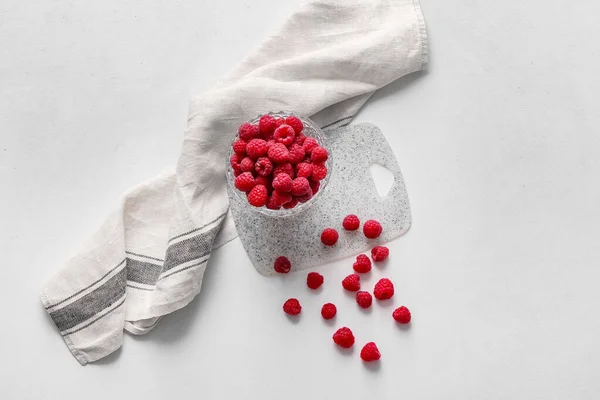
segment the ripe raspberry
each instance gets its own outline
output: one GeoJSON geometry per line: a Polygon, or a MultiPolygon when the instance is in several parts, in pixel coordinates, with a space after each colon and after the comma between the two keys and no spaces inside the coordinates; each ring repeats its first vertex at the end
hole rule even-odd
{"type": "Polygon", "coordinates": [[[284,303],[283,308],[284,312],[290,315],[296,315],[300,314],[302,308],[298,300],[294,298],[290,298],[284,303]]]}
{"type": "Polygon", "coordinates": [[[318,181],[309,180],[309,184],[311,188],[311,190],[313,195],[317,193],[320,187],[320,182],[318,181]]]}
{"type": "Polygon", "coordinates": [[[342,327],[335,332],[333,336],[333,341],[338,345],[344,348],[350,348],[354,344],[355,340],[354,336],[351,330],[346,327],[342,327]]]}
{"type": "Polygon", "coordinates": [[[296,132],[296,134],[295,143],[296,143],[302,147],[306,139],[306,137],[304,134],[296,132]]]}
{"type": "Polygon", "coordinates": [[[342,284],[343,288],[349,291],[354,292],[360,290],[360,276],[356,274],[351,274],[349,275],[343,279],[342,284]]]}
{"type": "Polygon", "coordinates": [[[242,157],[246,156],[246,150],[247,142],[241,139],[237,139],[233,144],[232,147],[235,153],[242,157]]]}
{"type": "Polygon", "coordinates": [[[289,160],[289,155],[290,157],[289,151],[285,145],[281,143],[276,143],[268,149],[268,156],[271,160],[273,162],[277,164],[287,163],[289,160]]]}
{"type": "Polygon", "coordinates": [[[248,157],[245,157],[240,163],[240,167],[241,171],[246,172],[253,172],[254,170],[254,161],[248,157]]]}
{"type": "Polygon", "coordinates": [[[324,147],[318,146],[311,151],[311,160],[315,163],[324,163],[328,158],[328,152],[324,147]]]}
{"type": "Polygon", "coordinates": [[[272,210],[279,210],[281,209],[281,205],[277,203],[275,199],[274,200],[272,195],[271,197],[269,197],[267,201],[266,208],[272,210]]]}
{"type": "Polygon", "coordinates": [[[349,231],[353,231],[358,230],[360,225],[360,221],[358,217],[353,214],[349,214],[351,215],[346,216],[343,221],[343,226],[345,230],[349,231]]]}
{"type": "Polygon", "coordinates": [[[287,273],[291,270],[291,263],[288,258],[284,256],[280,256],[275,260],[274,265],[274,270],[278,273],[286,274],[287,273]]]}
{"type": "Polygon", "coordinates": [[[365,345],[361,351],[360,356],[363,361],[368,362],[376,361],[380,359],[381,355],[375,343],[374,342],[370,342],[366,344],[365,345]]]}
{"type": "Polygon", "coordinates": [[[252,206],[259,207],[265,206],[268,200],[268,195],[266,187],[263,185],[256,185],[250,191],[247,196],[248,201],[252,206]]]}
{"type": "Polygon", "coordinates": [[[276,118],[275,121],[275,128],[277,128],[286,122],[285,121],[283,118],[276,118]]]}
{"type": "Polygon", "coordinates": [[[273,180],[272,183],[274,189],[279,192],[284,193],[288,193],[292,191],[292,179],[288,174],[284,173],[279,173],[281,174],[276,175],[273,180]]]}
{"type": "Polygon", "coordinates": [[[259,176],[268,176],[272,173],[273,169],[273,165],[272,163],[269,159],[265,157],[260,157],[256,162],[254,167],[256,172],[259,176]]]}
{"type": "Polygon", "coordinates": [[[281,193],[277,191],[274,191],[271,196],[271,198],[275,205],[279,207],[291,201],[292,201],[292,194],[288,193],[281,193]]]}
{"type": "Polygon", "coordinates": [[[238,169],[239,170],[234,170],[234,177],[236,177],[242,174],[243,173],[242,171],[238,169]]]}
{"type": "Polygon", "coordinates": [[[304,195],[297,197],[298,201],[301,203],[305,203],[310,200],[313,196],[312,192],[309,188],[309,192],[308,192],[304,195]]]}
{"type": "Polygon", "coordinates": [[[267,152],[269,148],[274,144],[275,144],[275,141],[272,139],[271,139],[267,141],[266,140],[267,150],[267,152]]]}
{"type": "Polygon", "coordinates": [[[295,134],[294,130],[290,125],[283,124],[274,130],[274,138],[277,143],[281,143],[286,146],[290,146],[294,142],[295,134]]]}
{"type": "Polygon", "coordinates": [[[258,126],[254,125],[251,124],[246,122],[239,127],[238,132],[239,138],[247,142],[258,136],[259,136],[259,130],[258,126]]]}
{"type": "Polygon", "coordinates": [[[264,115],[260,117],[259,124],[258,128],[260,133],[264,136],[272,135],[276,127],[276,121],[274,117],[269,115],[264,115]]]}
{"type": "Polygon", "coordinates": [[[256,160],[260,157],[266,156],[268,149],[266,143],[263,139],[252,139],[247,143],[246,150],[247,154],[252,160],[256,160]]]}
{"type": "Polygon", "coordinates": [[[333,246],[337,241],[339,236],[336,230],[331,228],[327,228],[322,231],[321,238],[321,242],[325,245],[329,246],[333,246]]]}
{"type": "Polygon", "coordinates": [[[308,178],[311,176],[312,172],[312,164],[311,164],[303,162],[296,165],[296,176],[299,177],[303,177],[308,178]]]}
{"type": "Polygon", "coordinates": [[[294,170],[293,166],[289,163],[284,163],[279,165],[278,165],[274,168],[273,175],[275,178],[278,174],[284,173],[291,177],[290,178],[294,179],[294,170]]]}
{"type": "Polygon", "coordinates": [[[374,291],[374,296],[379,300],[383,300],[390,299],[394,294],[394,286],[392,282],[387,278],[382,278],[375,284],[374,291]]]}
{"type": "Polygon", "coordinates": [[[322,306],[321,313],[322,317],[327,320],[334,318],[337,312],[337,309],[335,305],[331,303],[327,303],[322,306]]]}
{"type": "Polygon", "coordinates": [[[315,180],[319,181],[325,178],[327,174],[328,170],[324,164],[312,164],[312,172],[311,176],[313,180],[315,180]]]}
{"type": "Polygon", "coordinates": [[[267,188],[267,192],[270,196],[271,192],[272,194],[273,188],[271,184],[271,180],[267,177],[259,176],[255,178],[255,185],[262,185],[266,187],[267,188]]]}
{"type": "Polygon", "coordinates": [[[302,122],[298,117],[294,116],[290,116],[285,119],[285,123],[293,128],[296,134],[300,134],[303,130],[304,126],[302,122]]]}
{"type": "Polygon", "coordinates": [[[395,321],[396,321],[400,323],[405,324],[409,323],[411,320],[411,314],[408,308],[404,306],[401,306],[394,310],[392,315],[395,321]]]}
{"type": "Polygon", "coordinates": [[[295,207],[298,203],[299,202],[298,199],[293,197],[291,201],[283,205],[283,208],[286,209],[291,209],[295,207]]]}
{"type": "Polygon", "coordinates": [[[289,159],[290,163],[294,164],[295,165],[302,162],[304,160],[305,154],[303,147],[298,144],[295,143],[290,146],[289,150],[290,154],[289,159]]]}
{"type": "Polygon", "coordinates": [[[245,172],[236,177],[235,182],[235,187],[239,190],[243,192],[249,192],[255,185],[255,180],[251,172],[245,172]]]}
{"type": "Polygon", "coordinates": [[[230,165],[231,165],[233,170],[242,172],[241,171],[240,163],[242,159],[242,157],[237,154],[232,154],[232,155],[230,158],[230,165]]]}
{"type": "Polygon", "coordinates": [[[353,265],[353,268],[356,272],[361,273],[366,273],[370,271],[371,269],[371,261],[366,255],[362,254],[361,254],[357,256],[356,261],[353,265]]]}
{"type": "Polygon", "coordinates": [[[364,309],[369,308],[372,304],[372,296],[369,292],[365,291],[358,291],[356,295],[356,301],[359,306],[364,309]]]}
{"type": "Polygon", "coordinates": [[[324,277],[320,274],[316,272],[310,272],[307,276],[307,285],[310,289],[315,290],[319,288],[323,283],[324,281],[324,277]]]}
{"type": "Polygon", "coordinates": [[[382,227],[380,223],[378,221],[374,220],[367,220],[363,226],[363,232],[366,237],[372,239],[379,237],[382,231],[382,227]]]}
{"type": "Polygon", "coordinates": [[[304,142],[303,145],[304,149],[307,154],[311,154],[311,153],[314,148],[319,146],[318,142],[315,138],[311,137],[307,137],[304,142]]]}
{"type": "Polygon", "coordinates": [[[372,259],[376,262],[383,261],[389,256],[389,250],[387,247],[383,246],[376,246],[371,251],[371,255],[372,259]]]}
{"type": "Polygon", "coordinates": [[[308,181],[307,179],[302,177],[298,177],[293,180],[292,189],[292,194],[295,196],[299,197],[305,195],[310,190],[310,186],[308,181]]]}

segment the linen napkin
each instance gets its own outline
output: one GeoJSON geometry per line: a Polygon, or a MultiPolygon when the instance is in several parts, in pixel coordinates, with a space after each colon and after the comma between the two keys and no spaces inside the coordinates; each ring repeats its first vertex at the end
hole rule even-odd
{"type": "Polygon", "coordinates": [[[187,305],[200,291],[204,271],[212,250],[237,236],[228,208],[225,171],[227,148],[240,123],[256,115],[271,110],[291,110],[300,115],[309,116],[324,129],[347,125],[359,109],[376,90],[407,74],[423,69],[427,61],[427,36],[418,0],[312,0],[304,4],[285,21],[282,27],[213,89],[191,100],[188,123],[181,154],[175,172],[157,177],[134,188],[124,196],[119,207],[81,249],[43,286],[42,302],[71,352],[82,365],[99,359],[118,349],[123,344],[123,330],[136,334],[148,333],[163,316],[187,305]]]}

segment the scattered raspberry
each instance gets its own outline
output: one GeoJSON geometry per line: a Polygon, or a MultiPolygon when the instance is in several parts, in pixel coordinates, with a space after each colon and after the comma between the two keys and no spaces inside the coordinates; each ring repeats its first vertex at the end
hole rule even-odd
{"type": "Polygon", "coordinates": [[[275,205],[279,207],[283,205],[292,201],[292,194],[288,193],[281,193],[275,190],[272,194],[271,198],[275,205]]]}
{"type": "Polygon", "coordinates": [[[321,313],[322,317],[327,320],[334,318],[337,312],[337,310],[336,306],[332,303],[327,303],[322,306],[321,313]]]}
{"type": "Polygon", "coordinates": [[[252,206],[259,207],[265,206],[268,200],[268,195],[266,187],[263,185],[256,185],[250,191],[247,196],[248,201],[252,206]]]}
{"type": "Polygon", "coordinates": [[[356,301],[359,306],[364,309],[369,308],[372,304],[372,296],[369,292],[365,291],[358,291],[356,295],[356,301]]]}
{"type": "Polygon", "coordinates": [[[281,209],[281,205],[277,203],[277,201],[271,196],[270,198],[269,196],[266,206],[266,208],[272,210],[279,210],[281,209]]]}
{"type": "Polygon", "coordinates": [[[378,221],[374,220],[370,220],[366,221],[363,227],[363,232],[366,237],[372,239],[379,237],[382,231],[382,227],[380,223],[378,221]]]}
{"type": "Polygon", "coordinates": [[[277,128],[286,122],[285,121],[283,118],[276,118],[275,121],[275,128],[277,128]]]}
{"type": "Polygon", "coordinates": [[[293,166],[289,163],[282,163],[284,164],[277,165],[274,170],[273,172],[273,176],[275,177],[280,174],[284,173],[291,177],[290,178],[294,179],[294,170],[293,166]]]}
{"type": "Polygon", "coordinates": [[[285,119],[285,124],[286,124],[292,127],[295,132],[295,134],[299,134],[303,131],[304,126],[302,122],[298,117],[294,116],[290,116],[285,119]]]}
{"type": "Polygon", "coordinates": [[[269,115],[264,115],[260,117],[259,124],[258,128],[260,133],[264,136],[272,135],[276,127],[276,121],[274,117],[269,115]]]}
{"type": "Polygon", "coordinates": [[[311,160],[315,163],[324,163],[328,158],[328,152],[324,147],[318,146],[311,151],[311,160]]]}
{"type": "Polygon", "coordinates": [[[238,132],[239,138],[247,142],[259,136],[259,130],[258,126],[250,124],[251,123],[244,123],[239,127],[238,132]]]}
{"type": "Polygon", "coordinates": [[[298,177],[293,180],[292,189],[292,194],[297,197],[302,196],[309,192],[310,191],[310,187],[309,183],[307,179],[302,177],[298,177]]]}
{"type": "Polygon", "coordinates": [[[360,221],[358,217],[353,214],[349,214],[351,215],[346,216],[343,221],[343,226],[345,230],[352,231],[358,230],[360,225],[360,221]]]}
{"type": "Polygon", "coordinates": [[[293,199],[289,202],[283,205],[283,208],[286,209],[291,209],[295,207],[298,203],[299,202],[297,198],[291,198],[293,199]]]}
{"type": "Polygon", "coordinates": [[[283,193],[288,193],[292,191],[292,179],[288,174],[284,173],[279,173],[281,174],[276,175],[272,182],[273,188],[277,191],[283,193]]]}
{"type": "Polygon", "coordinates": [[[242,158],[240,155],[236,154],[232,154],[232,155],[230,158],[230,165],[231,165],[233,170],[236,171],[240,171],[241,173],[240,161],[241,163],[242,158]]]}
{"type": "Polygon", "coordinates": [[[240,167],[241,171],[246,172],[253,172],[254,170],[254,161],[248,157],[245,157],[240,163],[240,167]]]}
{"type": "Polygon", "coordinates": [[[266,143],[263,139],[253,139],[248,142],[246,149],[246,153],[252,160],[256,160],[260,157],[266,156],[268,149],[266,143]]]}
{"type": "Polygon", "coordinates": [[[356,274],[351,274],[344,278],[342,282],[342,286],[347,290],[353,292],[360,290],[360,276],[356,274]]]}
{"type": "Polygon", "coordinates": [[[304,142],[303,145],[305,152],[310,155],[311,153],[314,148],[319,146],[319,145],[316,139],[311,137],[307,137],[304,142]]]}
{"type": "Polygon", "coordinates": [[[246,156],[246,150],[247,142],[241,139],[238,139],[233,143],[232,147],[235,153],[242,157],[246,156]]]}
{"type": "Polygon", "coordinates": [[[319,288],[323,283],[324,281],[324,277],[320,274],[316,272],[310,272],[307,276],[307,285],[310,289],[315,290],[319,288]]]}
{"type": "Polygon", "coordinates": [[[350,348],[354,344],[355,340],[354,336],[351,330],[346,327],[342,327],[335,332],[333,336],[333,341],[338,345],[344,348],[350,348]]]}
{"type": "Polygon", "coordinates": [[[304,195],[297,197],[298,201],[301,203],[305,203],[310,200],[313,196],[312,192],[309,188],[309,191],[304,195]]]}
{"type": "Polygon", "coordinates": [[[381,355],[375,343],[374,342],[370,342],[366,344],[365,345],[361,351],[360,356],[363,361],[368,362],[376,361],[380,359],[381,355]]]}
{"type": "Polygon", "coordinates": [[[272,193],[273,189],[273,188],[271,184],[271,180],[267,177],[259,176],[255,178],[255,185],[262,185],[266,187],[269,195],[272,193]]]}
{"type": "Polygon", "coordinates": [[[308,178],[311,176],[312,172],[312,164],[311,164],[303,162],[296,165],[296,176],[299,177],[303,177],[308,178]]]}
{"type": "Polygon", "coordinates": [[[382,300],[390,299],[394,294],[394,286],[392,282],[387,278],[382,278],[375,284],[374,291],[374,295],[377,299],[382,300]]]}
{"type": "Polygon", "coordinates": [[[268,177],[272,172],[273,170],[273,165],[271,161],[266,157],[260,157],[256,162],[254,166],[256,173],[260,176],[268,177]]]}
{"type": "Polygon", "coordinates": [[[361,273],[366,273],[370,271],[371,269],[371,261],[366,255],[362,254],[361,254],[357,256],[356,261],[353,265],[353,268],[356,272],[361,273]]]}
{"type": "Polygon", "coordinates": [[[290,125],[283,124],[274,130],[274,138],[277,143],[281,143],[286,146],[290,146],[294,141],[295,135],[295,131],[290,125]]]}
{"type": "Polygon", "coordinates": [[[396,321],[400,323],[405,324],[409,323],[411,320],[411,314],[408,308],[404,306],[401,306],[394,310],[392,315],[395,321],[396,321]]]}
{"type": "Polygon", "coordinates": [[[295,165],[302,162],[303,161],[305,156],[305,152],[302,146],[298,144],[295,143],[290,146],[289,151],[290,155],[289,158],[290,163],[291,163],[295,165]]]}
{"type": "Polygon", "coordinates": [[[274,163],[278,164],[287,163],[289,160],[289,155],[290,157],[289,151],[285,145],[281,143],[274,143],[268,150],[268,156],[274,163]]]}
{"type": "Polygon", "coordinates": [[[309,184],[313,195],[317,193],[320,187],[320,182],[318,181],[309,180],[309,184]]]}
{"type": "Polygon", "coordinates": [[[280,256],[275,260],[274,265],[274,269],[277,273],[281,273],[283,274],[288,273],[291,269],[291,263],[288,258],[284,256],[280,256]]]}
{"type": "Polygon", "coordinates": [[[284,312],[290,315],[296,315],[300,314],[302,308],[298,300],[294,298],[290,298],[284,303],[283,308],[284,312]]]}
{"type": "Polygon", "coordinates": [[[303,134],[296,132],[296,134],[295,143],[300,144],[298,145],[303,146],[304,143],[306,139],[306,136],[303,134]]]}
{"type": "Polygon", "coordinates": [[[376,262],[383,261],[389,256],[389,250],[387,247],[383,246],[376,246],[371,251],[371,255],[372,259],[376,262]]]}
{"type": "Polygon", "coordinates": [[[312,173],[311,175],[312,179],[317,180],[319,181],[324,179],[326,176],[328,171],[325,165],[323,164],[312,164],[312,173]]]}
{"type": "Polygon", "coordinates": [[[337,241],[339,236],[336,230],[331,228],[327,228],[322,231],[321,238],[322,243],[328,246],[333,246],[337,241]]]}
{"type": "Polygon", "coordinates": [[[235,178],[235,187],[239,190],[243,192],[249,192],[255,185],[255,180],[251,172],[244,172],[235,178]]]}

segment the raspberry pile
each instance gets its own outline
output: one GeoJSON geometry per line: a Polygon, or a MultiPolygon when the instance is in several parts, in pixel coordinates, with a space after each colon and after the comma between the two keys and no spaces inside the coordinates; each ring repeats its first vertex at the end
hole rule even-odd
{"type": "Polygon", "coordinates": [[[258,124],[244,123],[238,128],[238,138],[232,143],[233,153],[229,161],[235,177],[234,185],[237,189],[245,193],[249,204],[255,207],[265,207],[272,210],[290,209],[308,201],[319,191],[321,181],[329,174],[325,164],[329,156],[327,149],[321,146],[315,138],[304,136],[304,125],[299,117],[291,115],[286,118],[276,118],[270,115],[262,115],[258,124]]]}

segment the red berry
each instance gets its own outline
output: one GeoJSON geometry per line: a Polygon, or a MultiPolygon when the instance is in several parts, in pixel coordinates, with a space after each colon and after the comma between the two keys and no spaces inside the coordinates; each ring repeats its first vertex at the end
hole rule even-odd
{"type": "Polygon", "coordinates": [[[376,246],[371,251],[371,255],[372,259],[376,262],[383,261],[389,256],[389,250],[387,247],[383,246],[376,246]]]}
{"type": "Polygon", "coordinates": [[[247,142],[241,139],[238,139],[233,143],[232,147],[235,153],[243,157],[246,155],[246,150],[247,142]]]}
{"type": "Polygon", "coordinates": [[[266,206],[266,208],[270,210],[279,210],[281,209],[281,205],[277,203],[277,201],[271,196],[270,198],[269,196],[266,206]]]}
{"type": "Polygon", "coordinates": [[[344,348],[350,348],[354,344],[355,340],[354,336],[351,330],[346,327],[342,327],[335,332],[333,336],[333,341],[338,345],[344,348]]]}
{"type": "Polygon", "coordinates": [[[301,133],[299,135],[298,133],[296,134],[295,143],[296,143],[302,147],[306,139],[306,137],[305,135],[301,133]]]}
{"type": "Polygon", "coordinates": [[[274,117],[269,115],[264,115],[260,117],[259,124],[258,128],[260,133],[264,136],[272,135],[276,127],[276,121],[274,117]]]}
{"type": "Polygon", "coordinates": [[[302,146],[298,144],[295,143],[290,146],[289,151],[290,155],[289,156],[289,162],[295,165],[302,162],[303,161],[305,156],[305,152],[302,146]]]}
{"type": "Polygon", "coordinates": [[[281,143],[286,146],[290,146],[294,142],[295,134],[294,130],[290,125],[283,124],[274,130],[274,138],[277,143],[281,143]]]}
{"type": "Polygon", "coordinates": [[[274,265],[274,269],[277,273],[281,273],[283,274],[288,273],[291,269],[291,263],[288,258],[284,256],[280,256],[275,260],[274,265]]]}
{"type": "Polygon", "coordinates": [[[275,121],[275,128],[277,128],[286,122],[285,121],[283,118],[276,118],[275,121]]]}
{"type": "Polygon", "coordinates": [[[343,226],[345,230],[352,231],[358,230],[360,225],[360,221],[358,217],[353,214],[349,214],[351,215],[346,216],[343,221],[343,226]]]}
{"type": "Polygon", "coordinates": [[[371,261],[366,255],[362,254],[361,254],[357,256],[356,261],[353,265],[353,268],[356,272],[361,273],[366,273],[370,271],[371,269],[371,261]]]}
{"type": "Polygon", "coordinates": [[[268,195],[266,187],[263,185],[256,185],[250,191],[247,196],[248,201],[252,206],[259,207],[265,206],[268,200],[268,195]]]}
{"type": "Polygon", "coordinates": [[[284,163],[279,165],[278,165],[274,168],[273,175],[275,178],[278,174],[284,173],[291,177],[290,178],[294,179],[294,171],[293,166],[289,163],[284,163]]]}
{"type": "Polygon", "coordinates": [[[307,137],[304,142],[303,145],[304,149],[307,154],[311,154],[312,150],[317,147],[319,146],[318,142],[315,138],[311,137],[307,137]]]}
{"type": "Polygon", "coordinates": [[[379,237],[382,231],[382,227],[380,223],[378,221],[374,220],[367,220],[363,226],[363,232],[366,237],[372,239],[379,237]]]}
{"type": "Polygon", "coordinates": [[[230,165],[231,165],[233,170],[236,171],[240,171],[241,173],[240,161],[241,163],[242,158],[240,155],[236,154],[232,154],[230,158],[230,165]]]}
{"type": "Polygon", "coordinates": [[[333,246],[337,241],[339,236],[336,230],[331,228],[327,228],[322,231],[321,238],[322,243],[329,246],[333,246]]]}
{"type": "Polygon", "coordinates": [[[357,303],[360,307],[365,309],[370,307],[372,303],[372,297],[370,293],[366,291],[358,291],[356,295],[356,301],[357,303]]]}
{"type": "Polygon", "coordinates": [[[292,201],[292,194],[288,193],[281,193],[276,190],[272,193],[271,198],[272,200],[276,206],[280,207],[283,205],[292,201]]]}
{"type": "Polygon", "coordinates": [[[296,134],[300,134],[303,130],[304,126],[302,122],[298,117],[294,116],[290,116],[285,119],[285,123],[293,128],[296,134]]]}
{"type": "Polygon", "coordinates": [[[246,153],[251,159],[256,160],[260,157],[266,156],[268,150],[266,142],[262,139],[253,139],[248,142],[246,149],[246,153]]]}
{"type": "Polygon", "coordinates": [[[262,185],[266,187],[267,189],[268,194],[271,194],[273,190],[271,183],[271,180],[267,177],[259,176],[255,178],[255,185],[262,185]]]}
{"type": "Polygon", "coordinates": [[[383,300],[390,299],[394,294],[394,286],[392,282],[387,278],[382,278],[375,284],[374,291],[374,296],[379,300],[383,300]]]}
{"type": "Polygon", "coordinates": [[[310,200],[313,196],[312,192],[309,188],[309,191],[304,195],[297,197],[298,201],[301,203],[305,203],[310,200]]]}
{"type": "Polygon", "coordinates": [[[409,323],[411,320],[411,314],[408,308],[404,306],[401,306],[394,310],[392,315],[394,319],[395,320],[400,323],[405,324],[409,323]]]}
{"type": "Polygon", "coordinates": [[[307,179],[302,177],[298,177],[293,180],[292,187],[292,193],[293,195],[298,197],[302,196],[306,194],[310,191],[310,187],[309,183],[307,179]]]}
{"type": "Polygon", "coordinates": [[[315,163],[324,163],[328,158],[328,152],[324,147],[318,146],[311,151],[311,160],[315,163]]]}
{"type": "Polygon", "coordinates": [[[279,192],[283,193],[287,193],[292,191],[292,179],[288,174],[284,173],[279,173],[281,174],[276,175],[273,180],[272,183],[274,189],[279,192]]]}
{"type": "Polygon", "coordinates": [[[269,158],[264,157],[260,157],[256,162],[254,167],[257,174],[261,176],[268,176],[272,173],[273,169],[273,165],[269,158]]]}
{"type": "Polygon", "coordinates": [[[322,306],[321,313],[322,317],[327,320],[334,318],[337,312],[337,309],[335,305],[331,303],[327,303],[322,306]]]}
{"type": "Polygon", "coordinates": [[[268,156],[271,160],[273,162],[277,164],[287,163],[289,160],[289,155],[290,157],[289,151],[285,145],[281,143],[274,143],[268,150],[268,156]]]}
{"type": "MultiPolygon", "coordinates": [[[[274,143],[275,145],[275,141],[273,139],[269,139],[271,140],[266,141],[267,149],[269,149],[274,143]]],[[[267,151],[268,153],[268,150],[267,151]]]]}
{"type": "Polygon", "coordinates": [[[293,197],[291,201],[283,205],[283,208],[286,209],[291,209],[295,207],[298,203],[299,202],[297,198],[293,197]]]}
{"type": "Polygon", "coordinates": [[[255,185],[255,180],[251,172],[244,172],[235,178],[235,187],[239,190],[243,192],[249,192],[255,185]]]}
{"type": "Polygon", "coordinates": [[[234,176],[236,177],[243,173],[239,168],[238,170],[234,170],[234,176]]]}
{"type": "Polygon", "coordinates": [[[254,170],[254,161],[248,157],[245,157],[240,163],[240,167],[241,171],[246,172],[253,172],[254,170]]]}
{"type": "Polygon", "coordinates": [[[328,172],[327,167],[323,164],[312,164],[312,172],[311,176],[313,180],[315,180],[319,181],[325,178],[328,172]]]}
{"type": "Polygon", "coordinates": [[[310,272],[307,276],[307,286],[311,289],[315,290],[319,288],[323,283],[324,281],[324,277],[320,274],[316,272],[310,272]]]}
{"type": "Polygon", "coordinates": [[[360,352],[360,356],[363,361],[368,362],[376,361],[380,359],[381,355],[375,343],[374,342],[370,342],[366,344],[365,345],[360,352]]]}
{"type": "Polygon", "coordinates": [[[239,138],[247,142],[255,138],[259,135],[259,130],[258,126],[254,125],[251,124],[246,122],[239,127],[238,132],[239,138]]]}
{"type": "Polygon", "coordinates": [[[360,276],[356,274],[351,274],[349,275],[343,279],[342,284],[343,288],[349,291],[354,292],[360,290],[360,276]]]}
{"type": "Polygon", "coordinates": [[[284,312],[290,315],[296,315],[300,314],[302,308],[298,300],[294,298],[290,298],[284,303],[283,308],[284,312]]]}
{"type": "Polygon", "coordinates": [[[311,176],[312,172],[312,164],[311,164],[303,162],[296,165],[296,176],[299,177],[303,177],[308,178],[311,176]]]}
{"type": "Polygon", "coordinates": [[[309,180],[309,182],[313,195],[317,193],[320,187],[320,182],[318,181],[309,180]]]}

